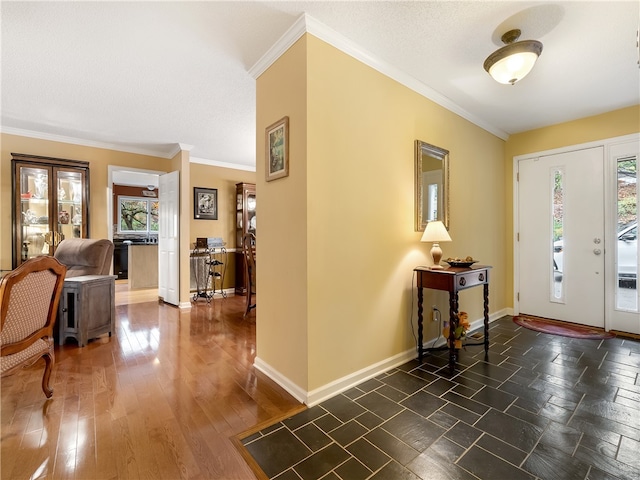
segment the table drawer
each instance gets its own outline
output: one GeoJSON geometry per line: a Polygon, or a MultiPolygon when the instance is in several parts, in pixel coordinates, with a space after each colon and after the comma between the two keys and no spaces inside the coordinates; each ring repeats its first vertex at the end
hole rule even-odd
{"type": "Polygon", "coordinates": [[[488,273],[485,269],[480,271],[471,271],[467,273],[457,275],[455,282],[457,282],[456,289],[460,290],[483,284],[488,283],[488,273]]]}

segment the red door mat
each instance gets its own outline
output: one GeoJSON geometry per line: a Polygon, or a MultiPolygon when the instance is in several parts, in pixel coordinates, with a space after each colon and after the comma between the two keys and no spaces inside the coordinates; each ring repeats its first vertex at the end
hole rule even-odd
{"type": "Polygon", "coordinates": [[[600,328],[593,327],[566,322],[525,315],[514,316],[513,321],[517,324],[528,329],[544,333],[564,336],[573,338],[588,339],[601,339],[614,338],[615,336],[612,332],[607,332],[600,328]]]}

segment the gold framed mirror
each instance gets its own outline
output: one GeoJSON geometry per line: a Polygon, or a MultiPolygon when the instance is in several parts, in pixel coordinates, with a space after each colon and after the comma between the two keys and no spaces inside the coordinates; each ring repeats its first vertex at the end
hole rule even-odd
{"type": "Polygon", "coordinates": [[[448,229],[449,225],[449,151],[416,139],[415,146],[415,231],[424,231],[428,222],[434,220],[441,220],[448,229]]]}

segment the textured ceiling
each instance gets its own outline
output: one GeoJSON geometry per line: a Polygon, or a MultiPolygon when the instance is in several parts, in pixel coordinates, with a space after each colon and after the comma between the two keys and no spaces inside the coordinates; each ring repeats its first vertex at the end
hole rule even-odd
{"type": "Polygon", "coordinates": [[[250,168],[255,164],[255,81],[248,72],[304,12],[377,60],[396,69],[456,105],[466,117],[502,136],[640,103],[640,73],[636,40],[640,14],[640,2],[417,1],[406,2],[1,2],[1,56],[2,132],[68,137],[87,142],[119,145],[126,150],[171,155],[178,143],[192,146],[191,157],[250,168]],[[532,73],[514,86],[499,85],[482,69],[483,60],[500,46],[500,35],[514,26],[523,30],[522,39],[538,39],[545,47],[532,73]]]}

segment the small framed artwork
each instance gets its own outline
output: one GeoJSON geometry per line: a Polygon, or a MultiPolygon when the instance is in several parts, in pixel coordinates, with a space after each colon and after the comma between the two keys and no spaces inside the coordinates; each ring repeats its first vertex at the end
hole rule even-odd
{"type": "Polygon", "coordinates": [[[289,119],[286,115],[285,117],[266,128],[266,181],[271,181],[280,178],[285,177],[289,175],[289,119]]]}
{"type": "Polygon", "coordinates": [[[194,219],[218,220],[217,189],[204,188],[194,187],[194,219]]]}

